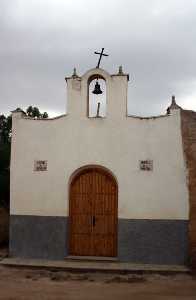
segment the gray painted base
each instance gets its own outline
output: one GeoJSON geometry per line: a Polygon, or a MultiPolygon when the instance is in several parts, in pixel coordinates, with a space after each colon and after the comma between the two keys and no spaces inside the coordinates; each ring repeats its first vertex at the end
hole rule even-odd
{"type": "Polygon", "coordinates": [[[11,215],[10,218],[10,246],[9,244],[10,255],[15,257],[30,258],[38,258],[56,260],[62,260],[67,254],[67,224],[68,218],[64,217],[49,217],[31,216],[11,215]]]}
{"type": "Polygon", "coordinates": [[[135,220],[119,219],[118,224],[118,256],[121,261],[128,261],[136,263],[153,264],[188,264],[188,221],[184,220],[135,220]]]}
{"type": "MultiPolygon", "coordinates": [[[[136,220],[118,219],[118,257],[120,261],[128,261],[133,263],[166,264],[187,264],[188,260],[188,221],[182,220],[136,220]]],[[[10,255],[16,257],[33,258],[52,259],[61,260],[68,255],[68,218],[64,217],[47,217],[10,215],[10,255]]]]}

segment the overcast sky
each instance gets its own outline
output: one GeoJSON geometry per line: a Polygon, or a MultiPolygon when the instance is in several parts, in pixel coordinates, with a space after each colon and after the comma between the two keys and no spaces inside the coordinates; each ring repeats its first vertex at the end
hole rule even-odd
{"type": "Polygon", "coordinates": [[[196,110],[196,0],[8,0],[0,0],[0,113],[7,113],[17,107],[25,108],[29,105],[37,106],[42,110],[48,111],[51,116],[65,113],[66,91],[64,77],[72,74],[73,67],[77,67],[77,72],[81,75],[89,69],[96,66],[97,58],[93,51],[100,50],[103,46],[110,56],[102,60],[101,67],[112,73],[117,72],[119,65],[123,65],[124,71],[130,74],[129,91],[129,114],[146,115],[153,115],[164,113],[170,101],[171,95],[175,93],[177,102],[185,108],[196,110]]]}

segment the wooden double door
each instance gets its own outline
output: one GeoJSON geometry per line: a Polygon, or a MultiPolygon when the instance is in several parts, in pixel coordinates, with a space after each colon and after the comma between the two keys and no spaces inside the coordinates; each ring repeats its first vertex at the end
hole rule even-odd
{"type": "Polygon", "coordinates": [[[70,206],[69,210],[70,214],[69,218],[70,222],[69,233],[69,251],[70,255],[83,256],[96,256],[113,257],[117,255],[117,217],[118,191],[116,181],[110,173],[101,168],[91,167],[91,168],[83,170],[73,178],[70,188],[70,206]]]}

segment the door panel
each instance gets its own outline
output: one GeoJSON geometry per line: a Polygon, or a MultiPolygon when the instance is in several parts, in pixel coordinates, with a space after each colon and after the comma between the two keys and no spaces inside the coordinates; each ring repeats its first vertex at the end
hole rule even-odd
{"type": "Polygon", "coordinates": [[[77,175],[71,183],[70,194],[70,254],[74,255],[97,256],[117,256],[117,187],[116,182],[112,176],[104,170],[97,168],[92,168],[81,172],[83,173],[77,175]]]}

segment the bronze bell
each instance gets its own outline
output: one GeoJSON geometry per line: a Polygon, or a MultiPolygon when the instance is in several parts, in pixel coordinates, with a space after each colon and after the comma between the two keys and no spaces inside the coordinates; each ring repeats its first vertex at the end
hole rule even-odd
{"type": "Polygon", "coordinates": [[[99,85],[98,81],[96,81],[95,87],[93,91],[91,92],[94,94],[99,95],[97,94],[101,94],[104,92],[101,91],[100,84],[99,85]]]}

